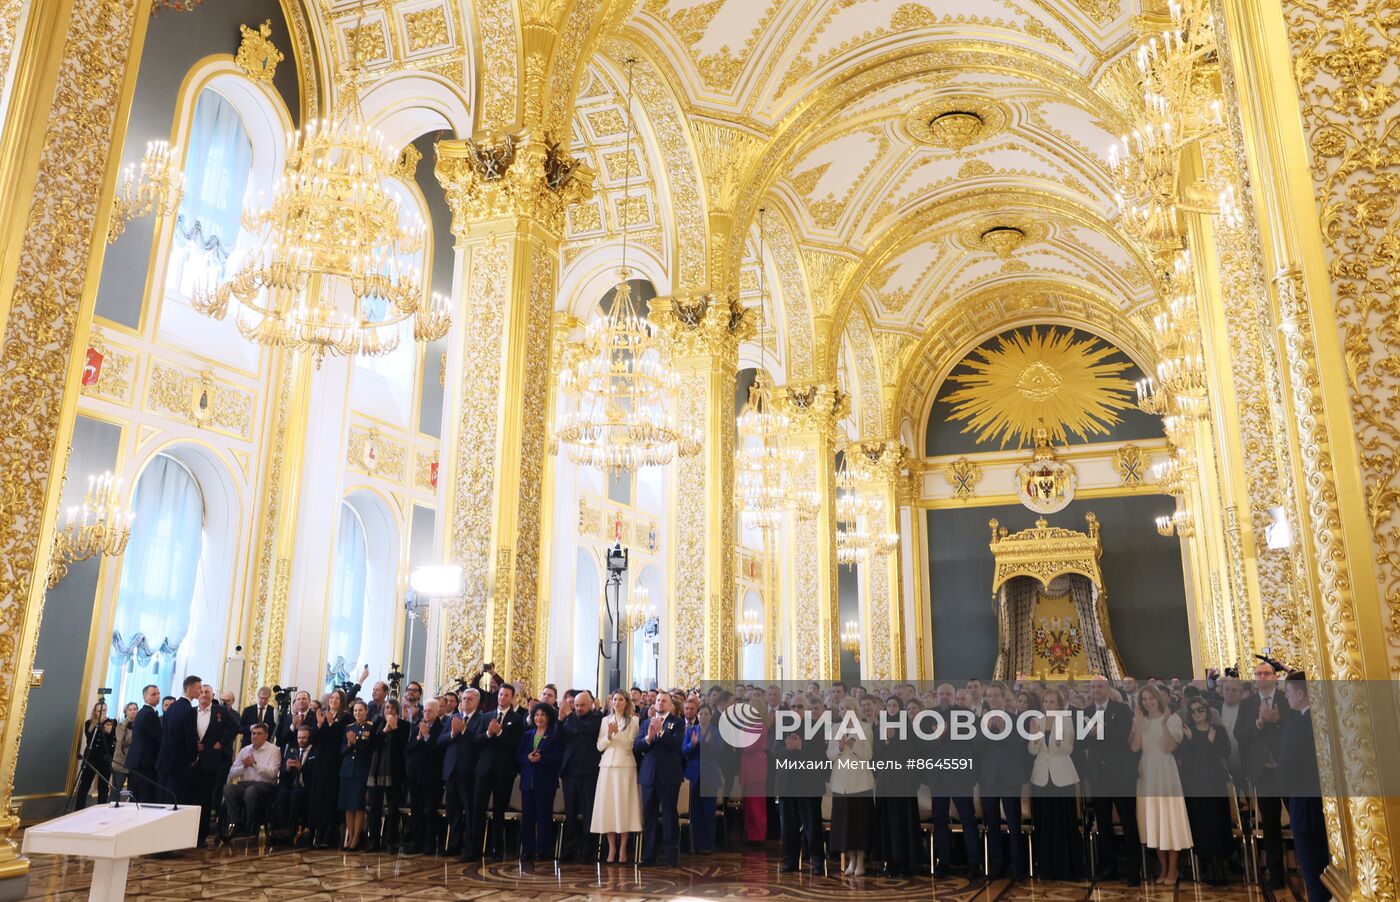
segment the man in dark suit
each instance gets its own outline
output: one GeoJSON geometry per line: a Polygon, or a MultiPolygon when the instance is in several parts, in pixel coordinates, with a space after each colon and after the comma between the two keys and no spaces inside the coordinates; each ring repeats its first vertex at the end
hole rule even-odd
{"type": "Polygon", "coordinates": [[[279,747],[286,748],[296,745],[296,735],[301,726],[311,726],[313,738],[315,734],[316,717],[310,710],[310,695],[306,690],[297,691],[286,714],[278,716],[274,737],[274,741],[279,747]]]}
{"type": "Polygon", "coordinates": [[[1006,868],[1001,829],[1004,820],[1007,830],[1006,842],[1010,848],[1010,868],[1012,880],[1025,880],[1027,873],[1021,827],[1022,789],[1029,777],[1030,757],[1028,742],[1016,729],[1009,689],[1002,683],[992,683],[984,692],[988,711],[979,721],[976,761],[976,773],[983,805],[983,815],[988,837],[988,874],[994,879],[1004,875],[1006,868]]]}
{"type": "Polygon", "coordinates": [[[206,839],[215,802],[215,792],[221,785],[220,775],[226,771],[225,750],[230,734],[236,735],[236,727],[224,706],[214,701],[212,685],[203,684],[200,689],[198,706],[184,719],[185,742],[195,753],[190,777],[192,801],[201,807],[197,846],[202,848],[206,839]]]}
{"type": "MultiPolygon", "coordinates": [[[[974,792],[977,779],[973,767],[959,768],[931,768],[926,773],[932,799],[932,819],[936,853],[935,877],[943,877],[949,874],[953,860],[950,809],[955,809],[962,829],[969,876],[981,874],[981,848],[976,827],[974,792]]],[[[934,711],[940,719],[942,725],[932,741],[932,757],[936,760],[960,761],[973,758],[974,742],[953,740],[954,718],[971,718],[974,724],[977,716],[970,709],[955,703],[956,693],[952,684],[945,683],[937,686],[934,711]]]]}
{"type": "Polygon", "coordinates": [[[413,854],[433,854],[436,850],[440,831],[438,822],[437,809],[443,793],[441,779],[443,750],[439,742],[445,723],[439,716],[438,702],[433,698],[424,703],[422,716],[410,733],[405,750],[406,770],[410,788],[413,832],[412,843],[413,854]]]}
{"type": "Polygon", "coordinates": [[[565,810],[562,832],[561,862],[578,857],[586,863],[596,861],[599,851],[597,837],[590,832],[595,794],[599,775],[601,756],[597,744],[604,716],[602,710],[596,707],[590,691],[582,690],[572,697],[573,711],[562,721],[562,734],[566,743],[563,753],[561,771],[565,810]]]}
{"type": "Polygon", "coordinates": [[[1333,897],[1320,878],[1329,860],[1326,825],[1321,799],[1321,790],[1307,682],[1303,671],[1292,671],[1285,678],[1283,691],[1290,708],[1295,714],[1283,726],[1276,772],[1279,789],[1286,794],[1291,828],[1299,870],[1305,885],[1309,902],[1325,902],[1333,897]]]}
{"type": "Polygon", "coordinates": [[[304,725],[297,730],[296,739],[288,746],[284,746],[277,792],[276,808],[278,825],[288,830],[295,845],[309,845],[312,837],[308,826],[310,794],[316,766],[316,751],[311,742],[313,727],[304,725]]]}
{"type": "Polygon", "coordinates": [[[183,683],[182,696],[171,703],[161,718],[161,739],[156,764],[162,786],[182,804],[198,804],[190,776],[195,756],[195,747],[188,740],[188,726],[194,710],[193,700],[199,697],[202,680],[197,676],[186,676],[183,683]]]}
{"type": "Polygon", "coordinates": [[[517,753],[522,736],[527,728],[526,717],[516,706],[514,687],[503,683],[498,690],[496,709],[478,720],[479,729],[471,736],[478,757],[474,781],[471,812],[474,827],[469,831],[474,843],[480,844],[484,836],[488,843],[487,855],[493,859],[502,859],[506,850],[504,837],[505,819],[519,767],[517,753]],[[487,832],[487,806],[491,809],[490,828],[487,832]]]}
{"type": "Polygon", "coordinates": [[[449,839],[445,853],[449,855],[463,855],[469,860],[471,847],[470,818],[466,815],[471,803],[476,754],[470,740],[470,731],[474,730],[479,719],[479,692],[469,689],[461,694],[460,709],[447,718],[439,743],[443,750],[442,774],[449,839]]]}
{"type": "Polygon", "coordinates": [[[136,775],[129,782],[133,797],[138,802],[161,802],[157,784],[158,779],[156,766],[161,743],[161,724],[157,710],[160,700],[160,689],[152,683],[143,689],[143,704],[137,713],[132,729],[132,741],[126,757],[126,765],[130,773],[136,775]]]}
{"type": "Polygon", "coordinates": [[[271,704],[272,693],[270,687],[261,687],[257,694],[257,703],[245,707],[241,713],[240,724],[240,731],[246,743],[251,741],[251,727],[257,723],[262,723],[268,728],[269,734],[273,736],[277,735],[277,723],[276,710],[271,704]]]}
{"type": "MultiPolygon", "coordinates": [[[[774,740],[770,749],[770,759],[774,764],[772,786],[778,801],[782,854],[781,873],[792,873],[798,871],[800,854],[805,840],[809,856],[809,865],[813,876],[825,876],[825,851],[819,805],[812,805],[814,798],[819,804],[830,772],[826,757],[827,742],[819,737],[806,739],[806,720],[799,727],[774,740]]],[[[798,701],[791,708],[801,716],[806,714],[805,705],[798,701]]]]}
{"type": "Polygon", "coordinates": [[[1087,782],[1092,796],[1091,804],[1097,829],[1097,881],[1117,880],[1120,876],[1116,834],[1112,816],[1116,810],[1123,833],[1123,844],[1127,859],[1125,879],[1129,886],[1138,886],[1141,881],[1142,853],[1137,820],[1136,801],[1139,753],[1132,751],[1130,743],[1134,716],[1131,706],[1112,699],[1110,683],[1104,677],[1096,677],[1089,686],[1090,705],[1084,712],[1086,717],[1102,716],[1102,727],[1076,742],[1079,754],[1081,779],[1087,782]]]}
{"type": "Polygon", "coordinates": [[[1276,769],[1283,732],[1286,725],[1296,714],[1288,705],[1277,685],[1278,675],[1273,666],[1261,660],[1254,669],[1254,689],[1241,702],[1235,733],[1240,749],[1241,763],[1256,792],[1263,839],[1265,865],[1264,884],[1268,889],[1281,889],[1285,886],[1281,821],[1283,801],[1278,787],[1276,769]]]}
{"type": "Polygon", "coordinates": [[[674,712],[674,703],[669,693],[659,692],[655,704],[656,713],[640,726],[633,748],[641,758],[638,775],[643,797],[643,824],[644,836],[641,865],[655,865],[658,852],[658,838],[663,846],[666,866],[678,867],[678,795],[683,776],[681,753],[683,722],[674,712]]]}

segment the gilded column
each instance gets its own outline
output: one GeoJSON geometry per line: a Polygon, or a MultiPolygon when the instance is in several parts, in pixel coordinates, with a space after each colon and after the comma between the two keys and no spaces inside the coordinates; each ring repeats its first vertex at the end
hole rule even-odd
{"type": "Polygon", "coordinates": [[[22,42],[10,110],[27,112],[26,119],[5,121],[7,151],[22,147],[22,158],[6,160],[3,202],[3,291],[0,300],[4,352],[0,356],[0,477],[3,490],[0,511],[0,880],[25,875],[29,866],[7,839],[19,823],[9,810],[17,755],[43,605],[56,513],[76,411],[79,383],[118,165],[125,126],[123,110],[132,90],[149,12],[148,0],[56,0],[34,6],[22,42]],[[19,128],[30,132],[25,141],[10,140],[19,128]]]}
{"type": "Polygon", "coordinates": [[[863,660],[862,679],[891,680],[905,678],[903,573],[902,566],[902,547],[899,538],[901,494],[907,479],[905,472],[907,453],[901,442],[896,439],[863,439],[847,446],[848,465],[882,503],[879,521],[870,525],[878,539],[894,538],[893,547],[887,554],[873,554],[861,565],[866,577],[867,591],[862,630],[867,639],[865,643],[867,659],[863,660]]]}
{"type": "Polygon", "coordinates": [[[464,567],[466,593],[462,604],[444,618],[445,648],[439,676],[445,681],[466,677],[485,661],[494,662],[507,679],[541,685],[536,648],[542,532],[541,490],[545,472],[549,368],[539,364],[550,359],[553,304],[557,288],[558,251],[564,208],[590,193],[592,173],[525,131],[483,145],[465,139],[439,142],[436,172],[451,208],[461,271],[449,363],[444,447],[452,449],[447,461],[443,509],[451,514],[439,519],[445,558],[464,567]]]}
{"type": "Polygon", "coordinates": [[[650,304],[650,319],[673,341],[673,365],[682,382],[678,406],[679,422],[700,429],[701,452],[678,458],[674,469],[671,529],[675,544],[670,643],[674,684],[689,687],[711,679],[732,679],[737,676],[736,595],[734,564],[736,543],[734,487],[735,399],[739,345],[755,333],[754,314],[729,295],[704,293],[654,299],[650,304]]]}
{"type": "Polygon", "coordinates": [[[789,680],[836,679],[840,674],[839,609],[836,545],[835,478],[835,440],[838,422],[849,413],[849,398],[835,384],[817,382],[785,385],[776,392],[775,407],[790,418],[793,442],[806,452],[797,490],[816,494],[818,513],[813,519],[796,519],[793,525],[792,586],[791,605],[785,616],[794,632],[793,659],[784,674],[789,680]]]}
{"type": "Polygon", "coordinates": [[[1390,694],[1373,704],[1362,680],[1389,681],[1396,674],[1400,608],[1400,527],[1394,513],[1400,478],[1394,465],[1400,434],[1400,382],[1391,363],[1400,352],[1400,340],[1393,326],[1398,306],[1392,246],[1400,212],[1392,200],[1394,174],[1400,159],[1390,135],[1400,104],[1387,75],[1400,61],[1385,3],[1375,0],[1350,5],[1224,0],[1222,18],[1234,64],[1249,175],[1258,211],[1265,265],[1273,274],[1273,304],[1266,322],[1277,323],[1280,375],[1285,383],[1291,475],[1302,488],[1298,511],[1301,556],[1306,562],[1301,641],[1316,650],[1315,674],[1332,682],[1322,704],[1314,707],[1332,860],[1324,878],[1337,896],[1356,899],[1395,899],[1400,855],[1392,839],[1400,828],[1400,799],[1384,797],[1375,783],[1380,751],[1400,730],[1390,694]]]}

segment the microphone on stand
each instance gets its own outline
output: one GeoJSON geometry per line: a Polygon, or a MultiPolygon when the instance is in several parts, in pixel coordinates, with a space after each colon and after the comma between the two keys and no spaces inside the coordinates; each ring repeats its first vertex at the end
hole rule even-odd
{"type": "Polygon", "coordinates": [[[138,778],[144,783],[154,787],[161,792],[168,796],[171,800],[172,810],[178,810],[179,801],[176,795],[170,788],[150,779],[144,775],[133,769],[129,769],[128,776],[138,778]]]}

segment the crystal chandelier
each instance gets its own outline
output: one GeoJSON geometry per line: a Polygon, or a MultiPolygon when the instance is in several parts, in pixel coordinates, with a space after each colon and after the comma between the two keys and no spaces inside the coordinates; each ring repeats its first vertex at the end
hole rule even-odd
{"type": "Polygon", "coordinates": [[[740,646],[750,646],[763,644],[764,639],[764,625],[762,617],[758,611],[751,609],[746,609],[737,625],[737,633],[740,646]]]}
{"type": "Polygon", "coordinates": [[[129,540],[134,513],[122,503],[122,480],[108,472],[99,477],[89,476],[89,483],[82,505],[68,508],[63,526],[56,531],[48,584],[51,589],[67,574],[69,564],[102,555],[117,556],[123,554],[129,540]]]}
{"type": "Polygon", "coordinates": [[[312,353],[318,368],[326,356],[381,356],[392,352],[399,344],[400,324],[412,319],[414,340],[426,342],[442,338],[450,326],[449,305],[443,295],[426,296],[420,273],[401,259],[422,249],[427,229],[416,215],[404,223],[398,200],[384,186],[393,175],[395,158],[378,133],[366,127],[359,99],[361,76],[359,41],[351,41],[339,108],[330,120],[318,120],[288,135],[286,165],[266,208],[244,205],[243,226],[256,237],[229,279],[213,289],[197,291],[192,301],[197,311],[222,320],[235,300],[240,333],[260,345],[312,353]]]}
{"type": "Polygon", "coordinates": [[[1217,83],[1216,38],[1208,0],[1170,2],[1171,27],[1158,33],[1142,36],[1135,54],[1141,98],[1133,127],[1109,149],[1109,161],[1122,223],[1131,236],[1159,248],[1173,248],[1180,245],[1181,235],[1177,220],[1178,211],[1220,214],[1235,223],[1239,214],[1232,186],[1180,185],[1180,158],[1183,148],[1224,129],[1224,117],[1217,83]]]}
{"type": "Polygon", "coordinates": [[[123,234],[128,223],[133,219],[148,215],[167,216],[177,210],[183,195],[185,180],[178,149],[172,149],[166,140],[148,142],[139,169],[133,164],[125,168],[113,202],[113,208],[107,236],[107,243],[112,244],[123,234]]]}
{"type": "MultiPolygon", "coordinates": [[[[791,512],[803,519],[814,518],[820,505],[817,493],[797,490],[797,473],[806,460],[806,452],[787,441],[790,425],[789,417],[774,407],[772,390],[764,371],[769,332],[767,315],[760,324],[760,361],[755,380],[750,389],[748,405],[736,422],[735,489],[744,525],[749,528],[770,531],[779,528],[786,513],[791,512]]],[[[760,307],[766,313],[766,299],[763,258],[764,249],[763,210],[759,210],[759,265],[760,307]]]]}
{"type": "MultiPolygon", "coordinates": [[[[698,454],[701,442],[697,429],[679,424],[676,408],[682,380],[671,367],[669,346],[635,305],[627,266],[628,230],[627,217],[631,167],[627,167],[624,182],[622,212],[622,265],[612,303],[606,313],[594,315],[581,340],[568,344],[559,380],[561,413],[556,436],[573,462],[600,470],[626,471],[669,464],[677,455],[698,454]]],[[[627,156],[631,156],[634,125],[632,110],[632,74],[635,61],[628,59],[627,120],[627,156]]]]}
{"type": "Polygon", "coordinates": [[[898,540],[897,534],[892,544],[887,534],[875,536],[868,525],[884,511],[883,501],[863,491],[856,474],[849,467],[844,454],[836,475],[837,496],[835,504],[837,525],[836,542],[838,564],[852,566],[865,560],[873,553],[881,554],[893,549],[898,540]]]}

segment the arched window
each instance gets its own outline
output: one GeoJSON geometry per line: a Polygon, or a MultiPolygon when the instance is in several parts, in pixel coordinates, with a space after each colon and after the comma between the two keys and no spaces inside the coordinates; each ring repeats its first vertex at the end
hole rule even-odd
{"type": "Polygon", "coordinates": [[[133,506],[135,515],[131,535],[123,560],[105,685],[112,687],[116,696],[110,700],[110,710],[118,710],[129,701],[139,701],[142,688],[150,682],[158,686],[163,694],[172,694],[178,656],[183,664],[182,646],[191,626],[191,613],[203,597],[202,564],[204,537],[204,504],[199,485],[185,465],[167,454],[157,454],[137,481],[133,506]]]}
{"type": "Polygon", "coordinates": [[[326,685],[329,689],[336,683],[349,679],[356,665],[360,663],[364,620],[367,603],[369,572],[367,556],[368,544],[364,523],[355,508],[347,502],[342,502],[335,554],[332,610],[330,619],[327,652],[326,685]]]}
{"type": "Polygon", "coordinates": [[[236,246],[241,228],[241,215],[251,167],[253,148],[247,131],[235,107],[216,91],[207,88],[199,94],[194,113],[185,168],[186,185],[176,220],[167,291],[188,298],[195,288],[215,283],[223,277],[226,265],[236,246]]]}

